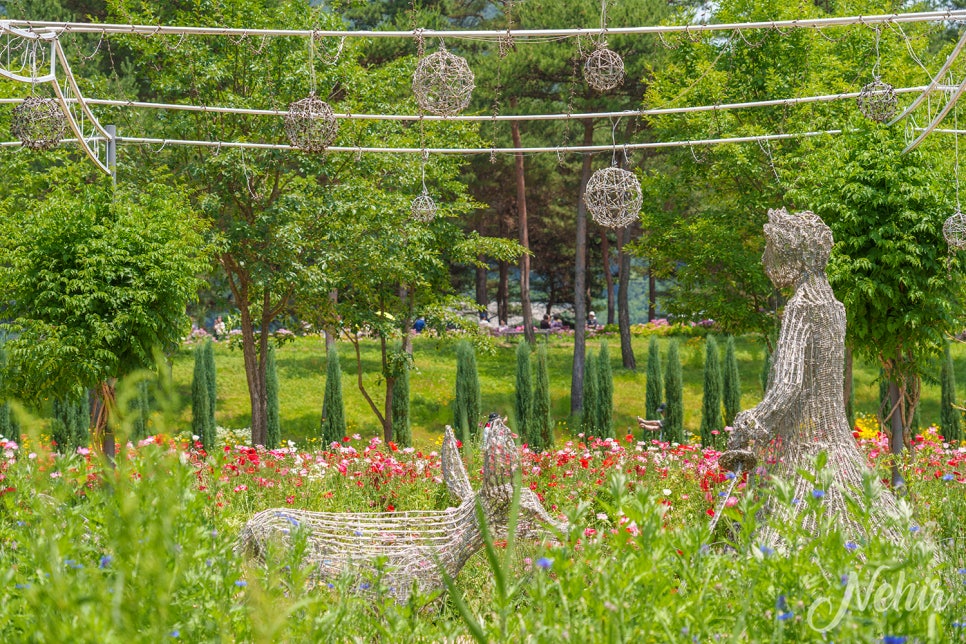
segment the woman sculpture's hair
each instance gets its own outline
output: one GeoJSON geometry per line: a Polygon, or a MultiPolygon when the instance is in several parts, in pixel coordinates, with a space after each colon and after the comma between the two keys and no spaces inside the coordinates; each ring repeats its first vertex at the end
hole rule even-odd
{"type": "Polygon", "coordinates": [[[771,262],[777,262],[786,266],[800,266],[806,273],[823,272],[829,259],[833,241],[831,230],[817,215],[810,211],[792,214],[784,208],[768,210],[768,222],[764,227],[765,235],[771,240],[775,256],[767,259],[771,262]]]}

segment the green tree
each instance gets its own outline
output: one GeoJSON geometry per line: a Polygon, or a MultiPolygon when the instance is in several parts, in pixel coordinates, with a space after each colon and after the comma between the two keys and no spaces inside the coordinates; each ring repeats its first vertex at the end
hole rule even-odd
{"type": "Polygon", "coordinates": [[[341,378],[341,368],[336,344],[332,343],[327,350],[326,368],[326,375],[321,426],[321,436],[324,444],[328,446],[334,443],[341,443],[346,434],[346,428],[341,378]]]}
{"type": "Polygon", "coordinates": [[[276,363],[275,349],[274,345],[269,345],[267,356],[266,377],[267,427],[265,448],[270,449],[277,449],[281,443],[281,435],[279,405],[279,384],[276,363]]]}
{"type": "Polygon", "coordinates": [[[592,351],[586,358],[586,371],[583,384],[583,408],[581,426],[585,437],[603,437],[602,431],[598,424],[600,417],[599,411],[600,399],[600,380],[598,374],[598,359],[592,351]]]}
{"type": "Polygon", "coordinates": [[[210,399],[208,388],[210,380],[207,376],[203,345],[198,345],[194,351],[194,368],[191,387],[192,405],[192,434],[198,436],[204,450],[210,453],[214,448],[214,432],[211,426],[210,399]]]}
{"type": "Polygon", "coordinates": [[[944,348],[941,372],[941,402],[940,415],[941,421],[940,425],[943,437],[950,443],[958,442],[962,439],[961,424],[961,412],[956,407],[956,387],[954,366],[948,342],[944,348]]]}
{"type": "Polygon", "coordinates": [[[397,378],[394,384],[392,404],[393,437],[396,444],[401,447],[412,447],[412,435],[410,415],[410,369],[405,369],[397,378]]]}
{"type": "Polygon", "coordinates": [[[722,401],[722,378],[717,343],[713,336],[709,335],[706,340],[706,352],[704,368],[704,381],[702,405],[702,416],[700,430],[702,446],[707,447],[715,447],[717,443],[717,438],[724,426],[721,413],[722,401]]]}
{"type": "MultiPolygon", "coordinates": [[[[214,354],[214,343],[209,339],[203,343],[203,358],[205,362],[205,373],[207,380],[207,390],[209,397],[209,425],[212,432],[216,431],[217,425],[215,417],[217,398],[217,389],[216,368],[214,354]]],[[[142,381],[142,386],[146,389],[147,385],[146,381],[142,381]]]]}
{"type": "Polygon", "coordinates": [[[649,420],[659,420],[659,415],[657,410],[662,401],[662,383],[663,375],[661,366],[659,349],[657,339],[652,336],[649,343],[646,377],[645,408],[645,418],[649,420]]]}
{"type": "Polygon", "coordinates": [[[531,361],[530,357],[531,345],[524,339],[518,345],[516,351],[516,372],[515,405],[516,432],[520,435],[523,442],[529,445],[533,445],[540,440],[535,435],[538,431],[532,419],[533,413],[533,390],[531,361]]]}
{"type": "Polygon", "coordinates": [[[7,360],[4,342],[0,340],[0,436],[19,443],[20,439],[19,428],[11,410],[10,405],[4,393],[7,367],[7,360]]]}
{"type": "Polygon", "coordinates": [[[457,361],[454,406],[454,423],[462,440],[466,442],[469,437],[476,435],[481,412],[480,401],[480,387],[474,347],[469,341],[462,341],[457,344],[456,351],[457,361]]]}
{"type": "Polygon", "coordinates": [[[602,437],[614,437],[614,431],[612,419],[613,413],[613,374],[609,356],[608,342],[602,342],[596,364],[598,384],[597,403],[597,425],[602,437]]]}
{"type": "Polygon", "coordinates": [[[175,351],[188,328],[186,303],[197,296],[198,276],[206,267],[201,223],[187,204],[187,200],[177,181],[167,174],[147,172],[145,185],[112,187],[109,178],[85,175],[87,168],[53,168],[45,177],[25,179],[23,186],[8,186],[12,191],[0,204],[0,292],[4,292],[4,329],[9,332],[7,392],[29,404],[69,394],[80,388],[95,390],[97,429],[102,432],[107,428],[108,411],[115,405],[115,379],[154,364],[153,350],[175,351]]]}
{"type": "Polygon", "coordinates": [[[547,355],[547,349],[545,344],[540,344],[537,350],[537,356],[533,405],[533,424],[535,428],[533,435],[536,440],[533,445],[534,451],[543,451],[552,448],[554,443],[554,424],[551,414],[551,403],[547,355]]]}
{"type": "Polygon", "coordinates": [[[664,384],[666,401],[665,436],[669,442],[684,444],[683,415],[684,414],[682,369],[679,354],[678,344],[676,340],[672,340],[668,349],[664,384]]]}
{"type": "MultiPolygon", "coordinates": [[[[139,440],[145,438],[148,434],[148,423],[151,409],[150,406],[149,385],[148,381],[141,379],[136,384],[136,394],[132,400],[130,406],[130,413],[132,417],[131,430],[131,440],[139,440]]],[[[206,429],[214,427],[213,420],[209,413],[208,426],[206,429]]],[[[212,387],[211,381],[209,381],[206,387],[212,387]]]]}
{"type": "Polygon", "coordinates": [[[722,379],[723,392],[722,397],[725,413],[724,422],[725,426],[732,426],[735,417],[741,409],[741,387],[739,367],[736,354],[734,336],[727,337],[722,379]]]}

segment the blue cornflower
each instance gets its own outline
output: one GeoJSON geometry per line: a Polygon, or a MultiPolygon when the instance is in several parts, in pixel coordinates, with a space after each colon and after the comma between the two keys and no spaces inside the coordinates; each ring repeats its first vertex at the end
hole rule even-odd
{"type": "Polygon", "coordinates": [[[794,613],[790,611],[778,615],[778,619],[782,621],[788,620],[794,616],[794,613]]]}
{"type": "Polygon", "coordinates": [[[942,480],[945,481],[949,481],[954,480],[955,476],[951,473],[947,473],[943,475],[942,480]]]}
{"type": "MultiPolygon", "coordinates": [[[[290,523],[294,526],[297,527],[299,526],[299,521],[294,518],[288,515],[285,515],[284,518],[290,523]]],[[[358,532],[357,535],[359,534],[358,532]]]]}
{"type": "Polygon", "coordinates": [[[920,529],[921,528],[917,525],[912,525],[911,527],[910,525],[909,531],[912,533],[917,533],[920,529]]]}
{"type": "Polygon", "coordinates": [[[907,636],[890,636],[888,635],[883,637],[883,644],[904,644],[907,640],[907,636]]]}
{"type": "Polygon", "coordinates": [[[102,569],[108,567],[112,561],[112,557],[108,555],[104,555],[100,558],[99,567],[102,569]]]}
{"type": "Polygon", "coordinates": [[[370,583],[366,582],[362,582],[360,585],[360,589],[363,590],[368,590],[370,587],[370,583]]]}
{"type": "Polygon", "coordinates": [[[722,491],[717,495],[720,497],[724,497],[728,495],[727,491],[722,491]]]}
{"type": "Polygon", "coordinates": [[[175,629],[170,633],[170,637],[174,638],[178,638],[180,635],[180,634],[179,630],[175,629]]]}
{"type": "Polygon", "coordinates": [[[783,611],[787,609],[787,603],[786,598],[784,594],[780,594],[776,601],[776,609],[783,611]]]}
{"type": "Polygon", "coordinates": [[[20,527],[24,526],[27,524],[23,521],[21,520],[17,520],[19,521],[16,521],[16,525],[20,527]]]}
{"type": "Polygon", "coordinates": [[[19,583],[15,584],[15,589],[25,589],[29,588],[29,584],[24,584],[19,583]]]}
{"type": "Polygon", "coordinates": [[[233,584],[239,587],[246,587],[247,585],[247,581],[243,580],[236,580],[233,584]]]}
{"type": "Polygon", "coordinates": [[[211,558],[207,558],[209,559],[206,559],[205,563],[207,567],[212,567],[213,563],[213,561],[211,558]]]}
{"type": "Polygon", "coordinates": [[[858,548],[858,546],[855,542],[849,541],[845,544],[845,547],[848,551],[853,552],[858,548]]]}
{"type": "Polygon", "coordinates": [[[792,505],[797,505],[801,503],[801,501],[799,498],[795,497],[791,500],[792,505]]]}
{"type": "Polygon", "coordinates": [[[849,576],[845,574],[843,574],[840,579],[841,585],[846,586],[848,585],[849,580],[849,576]]]}
{"type": "Polygon", "coordinates": [[[774,553],[774,549],[764,545],[759,545],[760,550],[763,555],[768,556],[774,553]]]}
{"type": "Polygon", "coordinates": [[[817,499],[822,499],[825,495],[825,491],[820,489],[814,489],[812,492],[812,496],[817,499]]]}
{"type": "Polygon", "coordinates": [[[364,534],[359,530],[355,530],[357,531],[354,531],[355,536],[361,536],[364,534]]]}
{"type": "Polygon", "coordinates": [[[726,474],[726,478],[729,480],[734,479],[736,475],[735,474],[734,472],[727,472],[726,474]]]}
{"type": "Polygon", "coordinates": [[[334,584],[330,583],[327,583],[327,587],[330,589],[332,589],[334,588],[334,584]]]}
{"type": "Polygon", "coordinates": [[[958,570],[958,574],[962,575],[966,575],[966,568],[962,568],[958,570]]]}
{"type": "Polygon", "coordinates": [[[551,558],[541,557],[536,561],[536,565],[541,568],[546,570],[551,568],[554,560],[551,558]]]}

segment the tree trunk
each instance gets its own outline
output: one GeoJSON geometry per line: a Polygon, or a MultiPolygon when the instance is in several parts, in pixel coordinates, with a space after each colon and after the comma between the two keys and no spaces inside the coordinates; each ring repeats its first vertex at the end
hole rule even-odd
{"type": "Polygon", "coordinates": [[[622,365],[625,369],[636,370],[636,360],[633,352],[630,328],[630,320],[628,294],[631,263],[630,255],[624,252],[623,248],[630,238],[630,226],[617,232],[619,277],[618,293],[618,320],[621,344],[622,365]]]}
{"type": "Polygon", "coordinates": [[[242,350],[251,407],[251,439],[252,445],[264,445],[267,439],[267,400],[265,394],[264,359],[259,360],[259,351],[262,339],[268,340],[266,334],[262,333],[257,345],[251,313],[247,299],[237,301],[241,318],[242,344],[242,350]]]}
{"type": "MultiPolygon", "coordinates": [[[[521,299],[524,333],[526,339],[531,345],[535,343],[535,337],[530,297],[530,256],[528,252],[529,248],[524,165],[524,158],[522,153],[516,153],[515,158],[518,222],[520,243],[525,252],[521,255],[520,264],[520,279],[521,299]]],[[[514,148],[521,148],[522,146],[518,121],[513,121],[510,126],[514,148]]],[[[511,99],[511,105],[515,104],[515,100],[511,99]]]]}
{"type": "MultiPolygon", "coordinates": [[[[892,435],[890,441],[890,446],[892,454],[898,456],[902,452],[904,445],[903,437],[904,433],[903,418],[900,403],[901,392],[898,385],[894,379],[889,381],[888,389],[890,401],[893,411],[891,418],[891,429],[892,435]]],[[[894,489],[904,488],[906,484],[899,470],[897,462],[893,462],[891,469],[891,473],[892,485],[894,489]]]]}
{"type": "Polygon", "coordinates": [[[656,319],[656,278],[649,264],[648,273],[648,321],[651,322],[656,319]]]}
{"type": "MultiPolygon", "coordinates": [[[[582,410],[586,339],[586,295],[587,225],[584,192],[591,175],[593,155],[587,153],[583,159],[577,209],[574,290],[575,297],[574,306],[575,321],[574,338],[574,351],[571,390],[571,414],[575,415],[582,410]]],[[[588,119],[584,124],[584,132],[583,145],[588,146],[593,143],[594,123],[588,119]]]]}
{"type": "Polygon", "coordinates": [[[115,460],[116,452],[115,438],[109,424],[110,414],[116,404],[116,379],[110,379],[99,384],[93,391],[93,404],[91,408],[91,426],[93,430],[93,435],[91,443],[97,450],[98,446],[105,458],[113,465],[115,460]]]}
{"type": "MultiPolygon", "coordinates": [[[[486,312],[488,307],[487,284],[487,270],[485,266],[476,266],[476,303],[483,308],[486,312]]],[[[477,258],[479,262],[485,262],[485,258],[482,255],[477,258]]]]}
{"type": "Polygon", "coordinates": [[[392,429],[392,409],[393,389],[396,378],[388,374],[388,363],[387,356],[388,348],[385,336],[380,336],[381,346],[383,373],[385,380],[386,391],[384,401],[383,413],[380,419],[383,426],[383,439],[386,444],[393,440],[392,429]]]}
{"type": "MultiPolygon", "coordinates": [[[[497,307],[498,325],[503,326],[508,325],[509,294],[508,271],[508,263],[505,261],[498,261],[499,274],[499,278],[497,294],[497,307]]],[[[501,211],[499,214],[499,237],[506,238],[509,233],[509,229],[505,213],[501,211]]]]}
{"type": "Polygon", "coordinates": [[[606,287],[607,311],[607,325],[613,325],[615,322],[615,295],[613,275],[611,270],[610,255],[610,245],[607,230],[603,228],[601,230],[601,246],[606,287]]]}

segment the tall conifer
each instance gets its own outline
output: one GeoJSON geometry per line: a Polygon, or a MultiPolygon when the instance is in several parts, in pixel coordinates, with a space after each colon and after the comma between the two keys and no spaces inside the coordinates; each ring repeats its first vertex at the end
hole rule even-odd
{"type": "Polygon", "coordinates": [[[665,376],[665,395],[666,399],[665,436],[669,442],[684,443],[683,418],[683,379],[678,344],[675,340],[670,343],[667,355],[667,362],[665,376]]]}
{"type": "Polygon", "coordinates": [[[323,403],[323,413],[321,423],[321,435],[324,445],[327,447],[333,443],[341,443],[346,434],[346,427],[341,378],[341,368],[338,353],[337,346],[334,342],[327,350],[326,371],[326,378],[323,403]]]}
{"type": "Polygon", "coordinates": [[[612,417],[613,413],[613,375],[609,357],[608,343],[604,342],[601,346],[597,362],[598,391],[597,424],[602,437],[614,437],[612,417]]]}
{"type": "Polygon", "coordinates": [[[649,420],[659,420],[658,408],[662,401],[663,393],[663,388],[662,384],[663,376],[657,339],[652,336],[649,345],[646,373],[645,408],[645,418],[649,420]]]}
{"type": "Polygon", "coordinates": [[[741,409],[741,387],[739,367],[736,355],[735,341],[733,336],[727,336],[722,378],[723,392],[723,404],[725,412],[724,422],[725,426],[732,426],[735,417],[741,409]]]}
{"type": "Polygon", "coordinates": [[[515,407],[516,431],[520,436],[522,441],[530,446],[535,445],[534,434],[535,427],[532,421],[533,391],[530,354],[531,350],[530,344],[524,340],[518,344],[516,352],[516,376],[515,407]]]}
{"type": "Polygon", "coordinates": [[[267,408],[266,423],[266,449],[275,449],[279,447],[281,440],[280,434],[279,393],[279,386],[276,363],[275,350],[273,346],[269,344],[266,356],[266,392],[265,390],[267,408]]]}
{"type": "Polygon", "coordinates": [[[533,423],[535,427],[534,435],[539,441],[534,443],[534,451],[543,451],[553,447],[554,439],[553,431],[554,425],[551,415],[551,400],[550,395],[546,345],[541,343],[538,348],[534,389],[533,412],[533,423]]]}
{"type": "Polygon", "coordinates": [[[956,387],[954,365],[951,355],[949,342],[944,346],[944,354],[941,371],[941,405],[940,414],[942,435],[947,442],[957,442],[962,440],[961,423],[961,412],[955,408],[956,402],[956,387]]]}
{"type": "Polygon", "coordinates": [[[412,447],[412,440],[410,413],[410,387],[409,383],[410,373],[409,369],[403,369],[394,382],[393,387],[393,395],[391,409],[394,442],[400,447],[412,447]]]}

